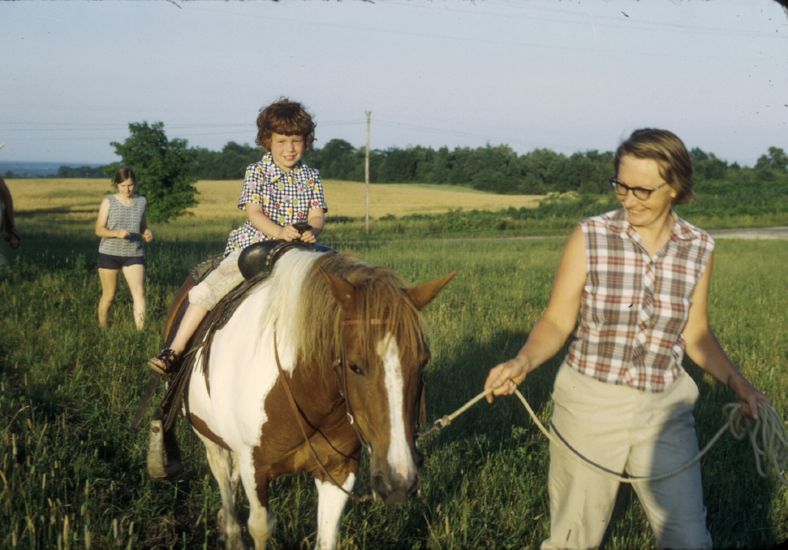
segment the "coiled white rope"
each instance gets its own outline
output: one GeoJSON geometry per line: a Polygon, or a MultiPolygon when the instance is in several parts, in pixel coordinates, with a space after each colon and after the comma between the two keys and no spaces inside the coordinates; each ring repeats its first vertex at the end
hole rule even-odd
{"type": "Polygon", "coordinates": [[[762,458],[766,457],[771,473],[784,485],[788,485],[786,474],[786,463],[788,463],[788,442],[784,423],[774,409],[763,401],[758,401],[759,420],[753,420],[742,416],[740,403],[728,403],[722,409],[729,419],[715,434],[698,454],[686,463],[672,470],[650,476],[638,476],[622,475],[590,460],[575,449],[562,438],[554,426],[555,435],[546,429],[518,388],[515,393],[541,432],[554,444],[569,451],[569,456],[578,461],[597,470],[603,476],[625,483],[651,482],[667,478],[677,474],[699,461],[713,446],[726,431],[730,430],[733,436],[740,440],[749,435],[754,454],[757,472],[763,477],[767,477],[767,469],[763,469],[762,458]]]}
{"type": "MultiPolygon", "coordinates": [[[[730,431],[734,438],[740,440],[748,435],[752,447],[757,471],[762,477],[774,476],[783,486],[788,486],[788,475],[786,471],[788,463],[788,441],[785,424],[777,412],[766,402],[758,401],[759,420],[754,420],[743,416],[741,412],[741,403],[729,403],[723,406],[723,412],[727,417],[727,421],[715,434],[698,454],[688,462],[670,471],[650,476],[638,476],[622,475],[591,460],[584,456],[563,439],[553,426],[554,434],[547,430],[520,391],[516,389],[514,393],[528,412],[530,417],[546,438],[560,448],[567,450],[570,457],[579,462],[598,471],[601,475],[623,483],[651,482],[667,478],[677,474],[699,461],[712,447],[726,431],[730,431]]],[[[480,393],[452,413],[439,418],[430,429],[418,436],[419,441],[428,435],[441,430],[449,425],[452,421],[495,389],[491,388],[480,393]]]]}
{"type": "Polygon", "coordinates": [[[766,477],[770,474],[778,479],[783,486],[788,486],[788,472],[786,472],[786,463],[788,463],[788,440],[784,422],[776,411],[765,402],[759,401],[758,406],[759,419],[754,421],[743,416],[740,411],[740,403],[728,403],[723,408],[723,412],[728,415],[731,434],[739,441],[748,435],[752,447],[757,471],[762,477],[766,477]],[[764,458],[766,462],[766,467],[762,466],[764,458]]]}

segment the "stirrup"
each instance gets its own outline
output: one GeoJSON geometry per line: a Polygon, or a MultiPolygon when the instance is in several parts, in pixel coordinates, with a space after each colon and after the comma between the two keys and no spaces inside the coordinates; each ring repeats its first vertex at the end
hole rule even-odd
{"type": "Polygon", "coordinates": [[[155,419],[151,421],[149,432],[149,438],[146,462],[147,470],[149,477],[154,480],[165,480],[171,478],[181,470],[180,454],[176,443],[174,448],[168,443],[161,419],[155,419]]]}
{"type": "Polygon", "coordinates": [[[179,356],[175,351],[170,348],[164,348],[159,354],[149,360],[147,364],[149,368],[161,376],[166,377],[170,375],[173,365],[178,361],[179,356]]]}

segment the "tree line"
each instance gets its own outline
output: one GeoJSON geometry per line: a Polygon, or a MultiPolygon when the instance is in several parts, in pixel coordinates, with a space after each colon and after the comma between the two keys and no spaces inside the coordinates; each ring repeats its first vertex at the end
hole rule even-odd
{"type": "MultiPolygon", "coordinates": [[[[481,147],[434,148],[418,146],[370,150],[370,178],[372,183],[419,183],[465,185],[484,191],[513,194],[544,194],[550,192],[600,193],[608,191],[607,179],[612,175],[613,152],[587,151],[567,155],[547,149],[537,149],[520,155],[508,145],[488,145],[481,147]]],[[[695,148],[690,150],[696,181],[737,179],[743,181],[771,181],[788,173],[788,156],[780,147],[769,147],[752,168],[722,160],[712,153],[695,148]]],[[[261,158],[261,148],[229,141],[219,152],[200,147],[188,147],[184,141],[182,155],[187,157],[188,172],[197,179],[242,179],[247,165],[261,158]]],[[[323,178],[364,182],[364,147],[357,148],[343,139],[332,139],[320,148],[316,148],[305,157],[306,163],[320,170],[323,178]]],[[[106,168],[96,167],[78,168],[63,166],[58,171],[58,177],[97,177],[106,172],[106,168]]]]}
{"type": "MultiPolygon", "coordinates": [[[[372,183],[420,183],[466,185],[482,191],[513,194],[544,194],[550,192],[600,193],[608,191],[607,179],[613,174],[613,152],[586,151],[566,155],[547,149],[537,149],[520,155],[507,145],[488,145],[475,148],[433,148],[418,146],[370,151],[370,178],[372,183]]],[[[771,146],[752,168],[726,162],[715,155],[697,148],[691,150],[696,180],[700,181],[734,179],[769,181],[788,173],[788,158],[781,148],[771,146]]],[[[320,148],[316,148],[305,157],[306,163],[320,170],[323,178],[364,182],[364,148],[356,148],[343,139],[332,139],[320,148]]],[[[221,151],[212,151],[202,148],[195,148],[195,175],[201,179],[241,179],[248,164],[260,159],[260,148],[228,142],[221,151]]]]}
{"type": "MultiPolygon", "coordinates": [[[[482,147],[434,148],[419,146],[370,150],[371,183],[419,183],[465,185],[484,191],[513,194],[544,194],[552,192],[603,193],[609,190],[607,182],[613,171],[613,152],[587,151],[567,155],[547,149],[537,149],[520,155],[509,146],[488,144],[482,147]]],[[[260,159],[262,154],[258,147],[230,141],[219,152],[200,147],[190,147],[185,139],[167,139],[163,123],[129,123],[130,135],[124,142],[111,142],[122,162],[100,167],[60,167],[57,177],[86,177],[109,176],[119,164],[131,165],[137,172],[140,182],[139,193],[149,196],[152,221],[174,218],[194,203],[194,183],[199,179],[242,179],[247,165],[260,159]]],[[[769,147],[752,168],[728,162],[698,148],[691,149],[696,182],[723,181],[741,183],[785,181],[788,176],[788,156],[781,147],[769,147]]],[[[324,179],[363,181],[365,150],[341,139],[333,139],[305,155],[309,165],[319,169],[324,179]]]]}

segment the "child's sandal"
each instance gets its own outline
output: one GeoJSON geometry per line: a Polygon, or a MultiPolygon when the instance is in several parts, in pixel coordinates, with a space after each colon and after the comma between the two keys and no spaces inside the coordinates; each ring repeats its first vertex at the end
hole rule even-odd
{"type": "Polygon", "coordinates": [[[149,368],[158,374],[164,377],[169,376],[172,366],[175,364],[179,357],[178,353],[169,348],[165,348],[157,355],[149,360],[147,364],[149,368]]]}

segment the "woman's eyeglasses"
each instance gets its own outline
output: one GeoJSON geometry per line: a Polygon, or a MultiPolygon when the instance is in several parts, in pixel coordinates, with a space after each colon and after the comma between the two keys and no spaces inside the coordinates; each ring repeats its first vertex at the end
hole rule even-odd
{"type": "Polygon", "coordinates": [[[621,197],[625,197],[628,191],[631,191],[636,198],[644,201],[649,199],[652,193],[665,186],[668,185],[666,181],[656,187],[650,189],[639,187],[632,187],[627,185],[619,180],[614,176],[609,179],[610,184],[616,194],[621,197]]]}

